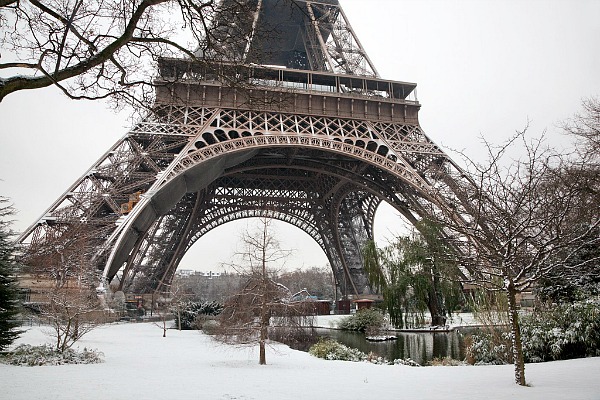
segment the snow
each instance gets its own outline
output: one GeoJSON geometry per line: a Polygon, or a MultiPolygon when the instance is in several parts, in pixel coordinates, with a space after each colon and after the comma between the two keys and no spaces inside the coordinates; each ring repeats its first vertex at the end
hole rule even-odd
{"type": "MultiPolygon", "coordinates": [[[[150,323],[122,323],[108,325],[92,331],[79,342],[80,348],[95,348],[105,353],[105,362],[101,364],[30,367],[19,367],[0,364],[0,399],[172,399],[251,399],[272,400],[377,398],[382,399],[478,399],[485,398],[501,400],[518,398],[535,399],[600,399],[600,357],[526,365],[526,375],[531,387],[520,387],[513,383],[513,367],[509,365],[496,366],[410,367],[322,360],[280,344],[273,344],[267,351],[267,366],[258,366],[258,349],[242,348],[217,343],[212,338],[197,331],[169,330],[165,339],[161,329],[150,323]]],[[[26,331],[17,343],[41,344],[49,340],[37,326],[26,331]]]]}

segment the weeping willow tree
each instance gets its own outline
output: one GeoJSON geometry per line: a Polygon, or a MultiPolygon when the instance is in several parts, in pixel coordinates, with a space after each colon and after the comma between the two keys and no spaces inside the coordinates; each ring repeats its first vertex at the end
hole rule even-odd
{"type": "Polygon", "coordinates": [[[462,290],[459,282],[457,264],[451,256],[452,253],[440,238],[438,228],[432,222],[424,221],[416,226],[417,230],[407,237],[399,237],[392,243],[384,248],[377,248],[374,242],[369,242],[364,249],[365,268],[371,287],[383,295],[385,308],[389,314],[391,322],[397,327],[413,327],[425,324],[425,312],[430,312],[432,326],[444,325],[450,312],[456,309],[463,300],[462,290]]]}

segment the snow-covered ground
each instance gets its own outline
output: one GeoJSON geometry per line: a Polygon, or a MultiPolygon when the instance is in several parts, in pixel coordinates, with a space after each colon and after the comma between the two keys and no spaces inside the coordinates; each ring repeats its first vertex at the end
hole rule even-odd
{"type": "MultiPolygon", "coordinates": [[[[210,337],[196,331],[169,330],[166,338],[162,338],[162,330],[151,323],[126,323],[109,325],[91,332],[80,341],[79,347],[96,348],[105,353],[105,362],[101,364],[34,367],[19,367],[0,364],[0,399],[12,400],[61,399],[112,399],[226,399],[263,400],[310,399],[347,400],[373,398],[380,399],[562,399],[600,399],[600,357],[593,358],[526,365],[526,375],[531,387],[520,387],[514,384],[512,366],[412,367],[322,360],[276,343],[267,350],[267,366],[258,366],[258,351],[254,348],[238,348],[217,343],[210,337]]],[[[30,329],[19,339],[19,343],[39,344],[48,341],[37,326],[30,329]]]]}

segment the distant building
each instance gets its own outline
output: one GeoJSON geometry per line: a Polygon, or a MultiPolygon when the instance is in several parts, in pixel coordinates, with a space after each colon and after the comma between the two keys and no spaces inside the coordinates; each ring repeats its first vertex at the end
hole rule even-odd
{"type": "Polygon", "coordinates": [[[293,302],[302,302],[311,305],[310,310],[311,308],[310,314],[315,315],[330,315],[331,301],[329,300],[319,300],[316,296],[310,295],[306,288],[292,295],[291,298],[293,302]]]}
{"type": "Polygon", "coordinates": [[[220,277],[222,273],[220,272],[215,272],[211,271],[207,272],[189,269],[181,269],[176,271],[176,275],[179,277],[183,277],[200,276],[206,277],[210,279],[214,277],[220,277]]]}
{"type": "Polygon", "coordinates": [[[299,301],[314,300],[318,300],[317,296],[310,295],[307,289],[302,289],[302,290],[292,295],[292,301],[299,301]]]}

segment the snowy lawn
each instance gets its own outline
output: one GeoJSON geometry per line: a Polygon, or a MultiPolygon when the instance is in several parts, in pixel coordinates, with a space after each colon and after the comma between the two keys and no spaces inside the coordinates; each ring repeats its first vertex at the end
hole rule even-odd
{"type": "MultiPolygon", "coordinates": [[[[166,338],[162,338],[162,329],[148,323],[110,324],[91,332],[79,342],[79,347],[96,348],[105,354],[105,362],[101,364],[34,367],[19,367],[0,364],[0,399],[12,400],[61,399],[112,399],[259,399],[263,400],[334,399],[528,399],[600,399],[600,358],[594,358],[526,365],[526,375],[531,387],[519,387],[513,383],[513,366],[416,367],[379,365],[338,361],[326,361],[277,343],[267,350],[267,366],[258,365],[258,349],[239,348],[218,344],[210,337],[196,331],[169,330],[166,338]]],[[[41,344],[48,341],[37,326],[29,329],[17,343],[41,344]]]]}

